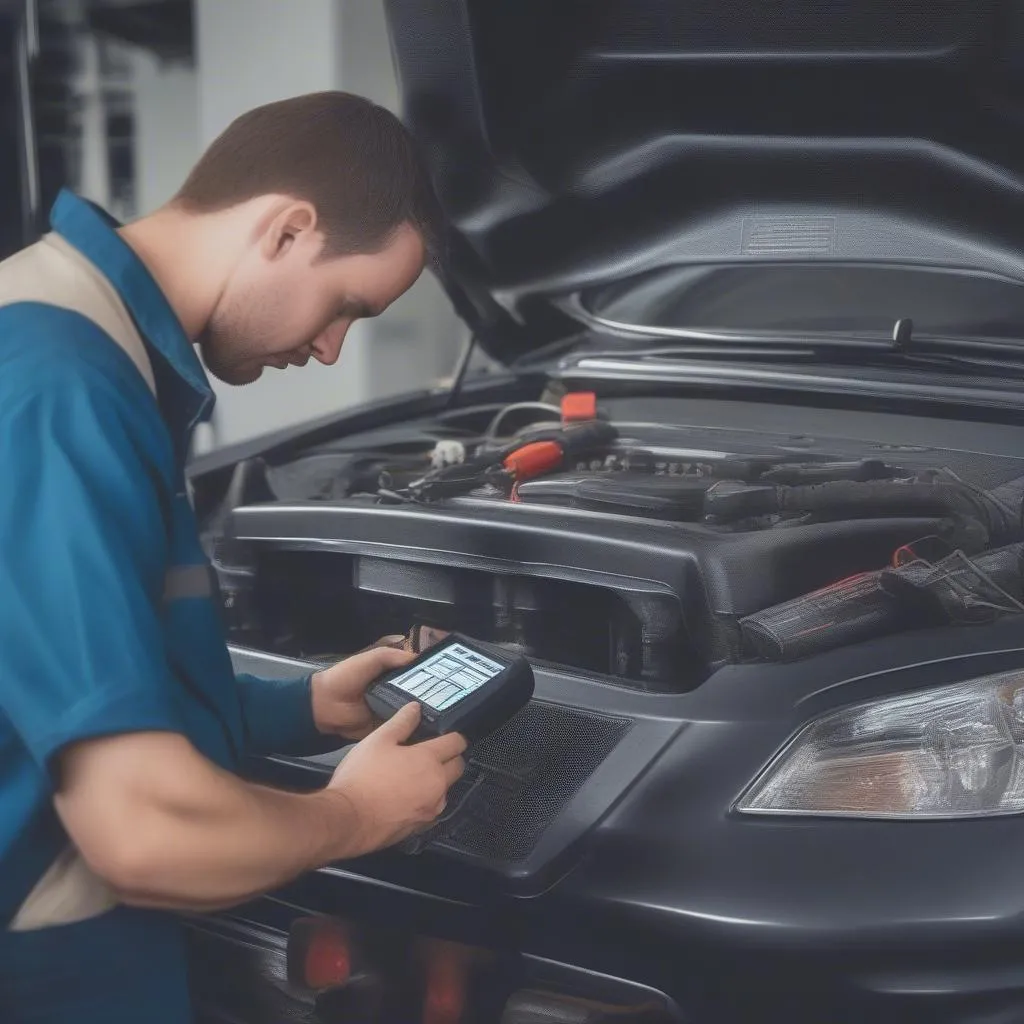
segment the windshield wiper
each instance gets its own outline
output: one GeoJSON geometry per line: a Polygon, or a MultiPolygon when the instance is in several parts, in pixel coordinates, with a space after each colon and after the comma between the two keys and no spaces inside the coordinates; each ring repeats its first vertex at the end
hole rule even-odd
{"type": "Polygon", "coordinates": [[[712,343],[660,345],[588,354],[608,358],[623,357],[631,362],[658,363],[675,363],[686,361],[768,362],[778,364],[804,363],[822,365],[936,369],[973,376],[982,375],[1017,379],[1024,378],[1024,347],[963,341],[961,351],[955,351],[947,338],[938,346],[935,339],[913,337],[910,320],[902,320],[897,323],[891,340],[831,336],[797,341],[793,339],[758,342],[747,338],[712,343]]]}
{"type": "Polygon", "coordinates": [[[604,338],[619,338],[631,343],[630,354],[637,354],[636,341],[649,343],[640,351],[648,353],[656,352],[719,355],[728,350],[775,358],[790,354],[807,358],[808,351],[822,354],[826,351],[857,352],[883,352],[948,353],[960,356],[969,353],[972,358],[982,354],[996,358],[995,366],[1002,366],[1005,358],[1009,363],[1024,362],[1024,340],[988,337],[946,335],[917,331],[910,317],[898,319],[889,334],[866,331],[836,331],[725,329],[646,325],[611,320],[588,311],[576,296],[557,303],[563,311],[604,338]]]}
{"type": "Polygon", "coordinates": [[[940,353],[913,352],[909,353],[880,349],[866,349],[856,346],[840,349],[834,347],[824,350],[813,348],[752,348],[748,346],[693,347],[681,346],[672,348],[646,349],[629,352],[588,352],[588,357],[598,356],[607,359],[621,358],[630,362],[659,363],[679,363],[687,360],[790,364],[799,363],[820,365],[824,363],[849,367],[860,366],[935,369],[972,375],[1024,378],[1024,355],[1016,359],[1002,359],[940,353]]]}

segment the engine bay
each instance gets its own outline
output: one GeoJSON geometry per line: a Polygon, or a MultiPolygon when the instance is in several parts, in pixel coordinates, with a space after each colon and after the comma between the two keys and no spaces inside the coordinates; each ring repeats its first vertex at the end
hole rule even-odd
{"type": "Polygon", "coordinates": [[[550,666],[660,693],[692,690],[728,663],[790,661],[888,634],[943,625],[968,626],[1024,612],[1024,462],[1013,454],[986,454],[974,445],[928,443],[879,431],[803,431],[703,423],[694,405],[547,391],[537,401],[474,405],[346,436],[283,455],[258,456],[238,463],[220,505],[204,521],[208,549],[219,574],[232,641],[286,656],[318,661],[341,657],[415,625],[462,632],[514,649],[550,666]]]}

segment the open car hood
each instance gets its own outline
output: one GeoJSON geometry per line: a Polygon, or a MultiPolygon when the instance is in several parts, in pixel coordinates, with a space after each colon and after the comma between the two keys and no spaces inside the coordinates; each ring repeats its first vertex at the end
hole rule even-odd
{"type": "MultiPolygon", "coordinates": [[[[815,306],[795,322],[830,330],[830,295],[841,327],[851,304],[876,307],[879,318],[929,318],[931,296],[945,300],[939,328],[1003,335],[1024,313],[1024,0],[687,0],[431,0],[385,0],[407,122],[425,148],[452,230],[449,292],[489,353],[508,362],[566,334],[571,322],[550,300],[598,289],[597,298],[635,276],[690,271],[716,279],[712,306],[682,303],[676,314],[694,327],[721,328],[734,279],[753,303],[743,314],[754,323],[780,299],[770,276],[785,266],[788,295],[814,292],[815,306]],[[870,268],[873,280],[857,281],[856,269],[870,268]]],[[[775,311],[773,323],[784,326],[793,321],[775,311]]]]}

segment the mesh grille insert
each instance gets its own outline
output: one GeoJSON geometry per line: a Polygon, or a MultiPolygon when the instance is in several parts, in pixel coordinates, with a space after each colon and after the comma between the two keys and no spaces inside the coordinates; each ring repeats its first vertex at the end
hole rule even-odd
{"type": "Polygon", "coordinates": [[[473,751],[463,778],[452,788],[445,818],[417,840],[416,850],[428,845],[442,846],[483,860],[512,863],[526,859],[551,823],[628,731],[632,721],[533,701],[473,751]]]}

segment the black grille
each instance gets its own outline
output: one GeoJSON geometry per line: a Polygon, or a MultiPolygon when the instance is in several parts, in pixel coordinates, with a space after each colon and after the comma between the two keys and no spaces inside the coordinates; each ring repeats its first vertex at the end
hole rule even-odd
{"type": "Polygon", "coordinates": [[[451,789],[448,808],[443,820],[418,840],[416,849],[429,845],[442,846],[485,861],[511,863],[526,859],[551,823],[628,731],[631,721],[533,701],[517,715],[474,749],[462,779],[451,789]]]}

